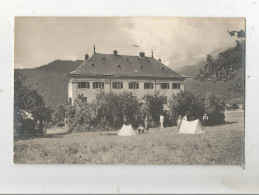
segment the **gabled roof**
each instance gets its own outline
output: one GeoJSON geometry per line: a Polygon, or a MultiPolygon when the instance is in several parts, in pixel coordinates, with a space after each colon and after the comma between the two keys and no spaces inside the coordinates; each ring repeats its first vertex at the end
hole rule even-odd
{"type": "Polygon", "coordinates": [[[131,77],[146,77],[169,78],[179,78],[184,79],[186,77],[177,73],[154,58],[150,57],[129,56],[123,55],[105,54],[95,53],[89,59],[85,61],[77,68],[73,71],[68,74],[70,76],[77,75],[77,76],[81,75],[88,76],[107,76],[126,77],[130,76],[131,77]]]}

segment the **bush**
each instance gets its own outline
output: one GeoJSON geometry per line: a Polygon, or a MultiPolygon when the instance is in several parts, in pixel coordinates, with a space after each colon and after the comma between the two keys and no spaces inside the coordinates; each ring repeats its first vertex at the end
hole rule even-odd
{"type": "Polygon", "coordinates": [[[51,118],[52,109],[50,107],[46,107],[43,97],[42,97],[34,86],[25,85],[25,76],[19,73],[20,72],[15,72],[14,79],[14,129],[16,133],[20,134],[24,133],[37,134],[37,133],[42,134],[44,133],[43,128],[44,123],[50,122],[51,118]],[[38,128],[39,129],[35,128],[37,123],[39,123],[38,128]]]}
{"type": "Polygon", "coordinates": [[[94,122],[96,117],[96,113],[91,104],[87,104],[82,97],[82,95],[75,100],[75,106],[69,108],[75,111],[75,113],[73,117],[71,116],[69,117],[68,122],[69,126],[72,131],[78,131],[80,132],[87,131],[91,130],[91,126],[94,126],[94,122]]]}
{"type": "Polygon", "coordinates": [[[177,118],[178,120],[179,115],[183,115],[181,116],[187,115],[188,119],[191,120],[198,119],[196,118],[202,119],[202,117],[204,113],[204,107],[202,101],[199,97],[194,95],[193,93],[186,91],[181,91],[180,93],[176,94],[175,93],[169,101],[170,115],[173,124],[176,124],[177,118]]]}
{"type": "Polygon", "coordinates": [[[213,93],[207,93],[205,96],[204,107],[206,112],[208,116],[208,124],[211,125],[216,125],[221,124],[225,122],[225,113],[224,115],[225,107],[225,98],[218,96],[213,93]]]}
{"type": "Polygon", "coordinates": [[[187,115],[188,120],[193,120],[198,119],[202,120],[204,113],[207,113],[208,117],[209,117],[208,124],[211,125],[221,124],[224,123],[224,119],[225,117],[224,113],[225,107],[225,100],[223,97],[217,96],[213,93],[202,94],[194,94],[190,92],[186,91],[181,91],[180,93],[173,95],[169,102],[170,112],[168,113],[171,119],[173,124],[176,124],[177,119],[179,115],[183,115],[181,116],[187,115]]]}
{"type": "Polygon", "coordinates": [[[140,124],[144,125],[144,118],[148,115],[148,127],[155,127],[159,126],[159,117],[161,113],[165,116],[164,126],[172,126],[176,124],[176,121],[179,115],[183,115],[187,114],[190,121],[198,118],[201,119],[205,112],[209,115],[209,124],[220,124],[224,122],[224,100],[214,94],[201,94],[195,95],[187,91],[179,93],[173,96],[169,101],[169,111],[164,111],[163,106],[165,102],[164,96],[157,93],[153,95],[145,95],[142,101],[139,102],[136,96],[129,92],[119,93],[106,93],[102,92],[98,94],[95,100],[91,103],[85,102],[83,97],[79,96],[75,101],[75,106],[70,106],[66,105],[65,114],[69,128],[73,131],[85,132],[86,131],[96,131],[118,129],[123,125],[125,119],[124,116],[127,116],[127,120],[135,129],[140,124]]]}
{"type": "Polygon", "coordinates": [[[165,104],[165,96],[158,93],[153,94],[155,95],[146,95],[143,97],[144,103],[143,102],[140,108],[140,113],[142,121],[144,120],[145,116],[148,116],[148,123],[150,127],[155,127],[159,126],[159,122],[160,114],[164,114],[163,108],[163,104],[165,104]]]}
{"type": "Polygon", "coordinates": [[[112,93],[106,93],[102,92],[97,95],[96,100],[91,103],[86,103],[81,96],[75,102],[75,114],[73,118],[70,117],[68,121],[72,130],[74,131],[107,130],[116,129],[120,128],[123,124],[125,114],[129,123],[131,123],[134,128],[137,127],[140,120],[140,116],[139,111],[140,104],[137,99],[132,93],[126,92],[118,94],[112,93]]]}

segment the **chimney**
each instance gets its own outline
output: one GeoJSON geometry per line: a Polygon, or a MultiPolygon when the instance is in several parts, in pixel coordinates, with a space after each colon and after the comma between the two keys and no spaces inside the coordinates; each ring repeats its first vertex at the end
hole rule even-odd
{"type": "Polygon", "coordinates": [[[161,62],[161,59],[159,57],[158,61],[161,62]]]}
{"type": "Polygon", "coordinates": [[[144,58],[145,57],[145,53],[144,52],[140,52],[139,55],[140,58],[144,58]]]}
{"type": "Polygon", "coordinates": [[[89,55],[87,53],[85,56],[85,62],[89,57],[89,55]]]}
{"type": "Polygon", "coordinates": [[[118,51],[116,50],[114,50],[113,53],[116,57],[118,55],[118,51]]]}

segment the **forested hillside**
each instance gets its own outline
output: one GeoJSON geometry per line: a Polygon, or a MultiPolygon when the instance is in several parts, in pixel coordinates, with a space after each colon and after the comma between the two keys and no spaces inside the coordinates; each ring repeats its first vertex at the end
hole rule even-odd
{"type": "MultiPolygon", "coordinates": [[[[239,94],[240,93],[235,93],[229,90],[229,89],[234,82],[233,81],[221,82],[217,83],[207,82],[202,82],[194,79],[195,76],[199,73],[199,69],[201,69],[206,63],[206,61],[202,61],[193,65],[187,66],[186,66],[181,69],[177,70],[177,72],[184,75],[189,77],[185,82],[185,89],[189,91],[196,92],[213,92],[219,95],[226,97],[227,101],[227,102],[231,102],[232,99],[239,99],[238,103],[240,103],[245,100],[244,99],[243,95],[239,94]]],[[[240,70],[239,74],[240,76],[244,74],[244,70],[240,70]]]]}
{"type": "Polygon", "coordinates": [[[54,110],[55,109],[60,105],[66,102],[67,100],[67,88],[65,80],[67,74],[72,71],[76,69],[83,61],[79,60],[75,61],[66,61],[56,60],[48,64],[37,68],[31,69],[17,69],[14,71],[19,71],[26,76],[26,83],[30,84],[31,85],[36,85],[39,92],[44,98],[45,102],[47,106],[51,106],[54,110]]]}

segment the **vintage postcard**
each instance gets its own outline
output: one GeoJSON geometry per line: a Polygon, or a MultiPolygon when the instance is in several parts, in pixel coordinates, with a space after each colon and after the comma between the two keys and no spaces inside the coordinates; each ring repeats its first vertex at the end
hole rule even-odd
{"type": "Polygon", "coordinates": [[[244,18],[195,18],[161,17],[15,17],[14,64],[14,162],[20,164],[103,164],[156,165],[245,165],[245,131],[244,127],[245,93],[245,51],[246,31],[244,18]]]}

